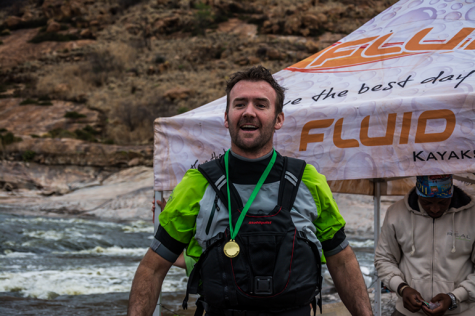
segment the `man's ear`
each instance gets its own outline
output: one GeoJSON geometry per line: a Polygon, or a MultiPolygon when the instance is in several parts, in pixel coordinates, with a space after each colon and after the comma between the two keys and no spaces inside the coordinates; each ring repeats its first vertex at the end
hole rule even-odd
{"type": "Polygon", "coordinates": [[[227,128],[229,128],[228,119],[227,112],[225,112],[224,115],[225,123],[224,121],[224,126],[227,128]]]}
{"type": "Polygon", "coordinates": [[[275,124],[274,126],[275,130],[279,130],[283,125],[285,118],[284,113],[282,112],[278,114],[276,118],[275,124]]]}

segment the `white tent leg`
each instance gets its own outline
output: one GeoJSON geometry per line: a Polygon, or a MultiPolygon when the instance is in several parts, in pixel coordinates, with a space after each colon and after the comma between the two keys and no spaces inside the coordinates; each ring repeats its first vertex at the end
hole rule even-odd
{"type": "Polygon", "coordinates": [[[157,305],[155,310],[152,316],[160,316],[162,315],[161,310],[161,304],[162,298],[162,294],[160,293],[157,305]]]}
{"type": "MultiPolygon", "coordinates": [[[[159,221],[158,217],[162,210],[161,209],[158,205],[157,202],[155,202],[155,206],[154,223],[154,235],[158,229],[159,221]]],[[[154,191],[154,197],[155,201],[162,201],[163,193],[162,191],[154,191]]]]}
{"type": "MultiPolygon", "coordinates": [[[[161,209],[156,202],[155,203],[154,225],[154,234],[155,234],[158,228],[159,223],[159,219],[158,217],[160,213],[162,210],[161,209]]],[[[162,294],[160,293],[156,308],[155,309],[153,316],[161,316],[162,312],[161,313],[162,294]]],[[[163,192],[161,191],[154,191],[154,196],[155,202],[156,201],[160,200],[161,202],[163,196],[163,192]]]]}
{"type": "MultiPolygon", "coordinates": [[[[381,193],[381,183],[375,179],[374,206],[374,249],[376,252],[376,247],[379,240],[381,226],[380,223],[380,215],[381,193]]],[[[375,282],[376,282],[374,289],[375,290],[374,301],[374,316],[381,316],[381,282],[378,276],[375,282]]]]}

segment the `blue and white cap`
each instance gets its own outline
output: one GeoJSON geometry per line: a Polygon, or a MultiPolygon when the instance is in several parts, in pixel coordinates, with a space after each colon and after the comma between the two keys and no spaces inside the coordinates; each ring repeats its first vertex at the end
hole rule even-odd
{"type": "Polygon", "coordinates": [[[448,198],[452,197],[453,193],[453,175],[432,175],[430,176],[417,176],[416,189],[417,195],[424,197],[444,198],[448,198]]]}

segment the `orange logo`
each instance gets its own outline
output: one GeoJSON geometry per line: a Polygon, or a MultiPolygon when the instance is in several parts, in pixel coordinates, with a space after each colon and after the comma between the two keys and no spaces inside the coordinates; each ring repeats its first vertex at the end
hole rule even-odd
{"type": "Polygon", "coordinates": [[[286,68],[286,70],[301,72],[328,72],[331,70],[377,62],[385,60],[421,54],[426,54],[435,51],[451,51],[455,49],[471,50],[475,50],[475,41],[468,37],[475,29],[467,27],[463,28],[448,41],[432,40],[423,40],[434,28],[427,28],[415,34],[411,39],[406,42],[387,42],[394,33],[389,33],[385,35],[370,37],[344,43],[338,42],[320,52],[305,59],[298,63],[286,68]]]}
{"type": "MultiPolygon", "coordinates": [[[[456,122],[455,114],[451,110],[445,109],[443,110],[430,110],[422,112],[418,118],[414,143],[421,143],[441,142],[447,140],[452,134],[455,128],[456,122]],[[446,121],[446,126],[443,132],[436,133],[427,133],[426,128],[428,120],[435,120],[442,119],[446,121]]],[[[396,130],[396,123],[397,113],[389,113],[386,128],[386,135],[381,137],[369,137],[370,116],[366,116],[361,122],[360,128],[359,139],[343,139],[342,134],[344,118],[339,118],[335,123],[333,127],[333,142],[336,147],[341,148],[346,148],[359,147],[360,143],[364,146],[381,146],[393,144],[396,130]]],[[[307,151],[308,144],[320,142],[324,142],[324,133],[314,133],[315,130],[332,127],[335,119],[321,119],[307,122],[303,127],[301,133],[299,151],[307,151]]],[[[403,117],[402,126],[399,135],[399,144],[408,144],[411,126],[412,116],[412,112],[404,112],[403,117]]]]}

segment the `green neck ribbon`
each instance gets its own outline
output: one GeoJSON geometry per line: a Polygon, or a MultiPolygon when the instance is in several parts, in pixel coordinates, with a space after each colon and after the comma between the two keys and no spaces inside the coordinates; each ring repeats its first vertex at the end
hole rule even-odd
{"type": "Polygon", "coordinates": [[[227,187],[228,203],[229,219],[231,238],[231,240],[235,240],[246,214],[259,191],[266,179],[276,160],[277,154],[273,148],[273,153],[270,161],[260,178],[247,202],[244,207],[237,221],[235,228],[233,228],[232,222],[231,199],[230,191],[229,187],[230,183],[228,168],[229,154],[230,150],[227,151],[224,158],[225,164],[226,177],[227,187]]]}

